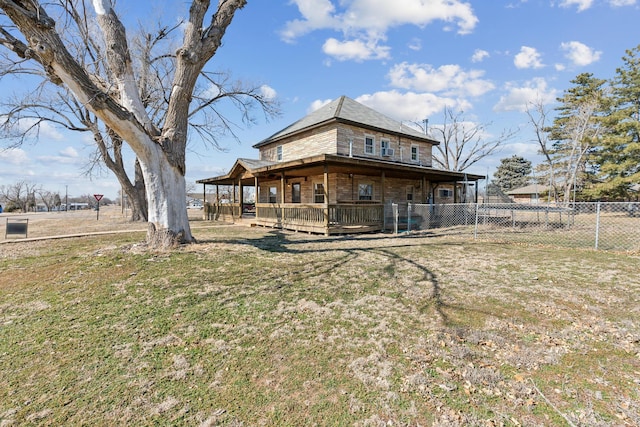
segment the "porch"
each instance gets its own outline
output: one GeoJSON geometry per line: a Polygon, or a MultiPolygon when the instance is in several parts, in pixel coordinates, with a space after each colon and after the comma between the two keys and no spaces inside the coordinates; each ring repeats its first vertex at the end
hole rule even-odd
{"type": "Polygon", "coordinates": [[[362,203],[354,202],[350,203],[330,204],[317,203],[311,204],[289,203],[256,203],[254,212],[247,212],[240,203],[227,203],[219,205],[212,205],[208,204],[205,208],[205,219],[249,223],[253,225],[329,235],[370,232],[380,231],[384,229],[384,204],[377,202],[362,203]]]}
{"type": "Polygon", "coordinates": [[[215,186],[215,203],[205,205],[205,219],[247,223],[255,225],[330,235],[337,234],[372,232],[385,230],[385,204],[392,201],[443,203],[460,201],[470,196],[477,201],[477,182],[482,176],[439,170],[428,167],[385,161],[326,154],[287,162],[268,162],[260,160],[239,159],[227,175],[196,181],[203,184],[203,199],[207,200],[206,185],[215,186]],[[251,206],[251,212],[246,209],[247,205],[251,206]]]}

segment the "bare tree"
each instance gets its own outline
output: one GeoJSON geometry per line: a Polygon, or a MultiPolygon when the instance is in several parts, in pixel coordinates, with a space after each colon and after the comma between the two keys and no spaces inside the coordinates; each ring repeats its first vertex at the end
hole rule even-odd
{"type": "Polygon", "coordinates": [[[44,205],[47,211],[52,211],[55,206],[57,201],[61,201],[58,193],[52,192],[41,187],[37,187],[34,192],[40,200],[44,205]]]}
{"type": "MultiPolygon", "coordinates": [[[[193,0],[190,4],[188,18],[182,27],[184,32],[181,45],[175,53],[175,66],[171,73],[170,96],[166,98],[166,108],[158,124],[146,107],[137,83],[129,44],[124,27],[109,0],[93,0],[96,21],[102,33],[107,69],[102,73],[97,73],[87,66],[86,50],[74,47],[82,43],[80,39],[74,39],[74,44],[62,38],[67,35],[58,32],[57,22],[46,12],[53,9],[52,2],[41,6],[37,0],[0,0],[0,7],[6,18],[0,25],[0,43],[14,54],[12,65],[4,73],[17,69],[24,63],[36,63],[49,81],[68,88],[79,103],[85,107],[132,149],[139,161],[145,185],[148,202],[149,229],[147,235],[147,243],[153,247],[170,247],[177,243],[194,241],[189,225],[186,208],[185,163],[188,129],[194,93],[205,66],[221,45],[222,39],[236,12],[245,6],[247,0],[221,0],[210,12],[210,2],[206,0],[193,0]]],[[[61,21],[70,17],[70,22],[75,22],[66,5],[73,0],[59,0],[56,5],[61,7],[61,21]]],[[[79,34],[89,29],[86,23],[84,27],[77,25],[79,34]]],[[[88,22],[92,17],[87,13],[80,22],[88,22]]]]}
{"type": "Polygon", "coordinates": [[[37,191],[40,191],[40,187],[33,183],[23,180],[22,180],[12,185],[0,186],[0,194],[7,204],[7,208],[11,207],[11,206],[19,208],[21,212],[25,213],[29,211],[29,209],[35,207],[35,195],[37,191]]]}
{"type": "MultiPolygon", "coordinates": [[[[80,98],[74,98],[66,85],[52,93],[40,90],[26,102],[24,96],[6,105],[9,110],[1,127],[8,136],[11,130],[18,131],[13,136],[20,144],[26,134],[23,123],[27,122],[30,129],[37,131],[42,123],[47,121],[71,130],[92,132],[97,151],[85,167],[85,173],[91,176],[106,166],[117,178],[130,203],[132,220],[146,221],[148,217],[147,198],[143,166],[139,158],[135,159],[134,175],[131,179],[127,174],[123,157],[123,146],[127,143],[117,131],[112,129],[96,116],[91,107],[82,103],[80,98]]],[[[169,26],[159,24],[151,33],[141,28],[131,42],[130,70],[124,72],[134,76],[139,96],[138,108],[144,108],[150,124],[145,126],[154,136],[164,127],[171,104],[177,58],[175,54],[177,42],[175,36],[182,23],[169,26]]],[[[219,149],[218,138],[228,133],[235,137],[234,128],[235,124],[215,108],[221,101],[230,101],[238,110],[245,124],[254,121],[250,113],[255,103],[262,108],[267,117],[278,113],[277,101],[264,96],[260,85],[250,85],[230,79],[229,72],[211,73],[200,70],[200,75],[205,84],[194,84],[188,116],[189,126],[199,134],[201,140],[219,149]]],[[[69,20],[75,25],[74,52],[78,52],[77,59],[104,93],[117,100],[133,89],[124,90],[118,76],[109,61],[116,61],[128,58],[128,52],[115,54],[104,50],[105,41],[96,40],[84,7],[84,2],[70,1],[59,1],[69,20]],[[121,85],[117,90],[113,87],[117,84],[121,85]]],[[[20,68],[19,70],[31,74],[35,70],[20,68]]],[[[14,74],[18,72],[15,67],[8,67],[14,74]]],[[[129,48],[124,45],[117,49],[125,51],[129,48]]],[[[124,34],[117,41],[124,43],[124,34]]],[[[72,32],[66,27],[65,34],[72,32]]]]}
{"type": "Polygon", "coordinates": [[[455,113],[449,108],[445,108],[443,124],[433,126],[428,129],[429,134],[440,142],[433,154],[433,160],[437,166],[443,169],[453,171],[463,171],[479,161],[495,152],[506,142],[514,137],[517,131],[505,130],[496,138],[488,138],[486,130],[487,125],[465,121],[461,112],[455,113]]]}
{"type": "Polygon", "coordinates": [[[549,194],[549,198],[553,197],[553,200],[557,202],[559,193],[554,164],[552,157],[552,145],[547,131],[548,127],[548,112],[541,101],[539,100],[527,106],[526,112],[529,118],[529,123],[532,125],[540,154],[544,157],[545,161],[543,165],[538,166],[537,170],[545,184],[549,184],[550,189],[549,194]]]}

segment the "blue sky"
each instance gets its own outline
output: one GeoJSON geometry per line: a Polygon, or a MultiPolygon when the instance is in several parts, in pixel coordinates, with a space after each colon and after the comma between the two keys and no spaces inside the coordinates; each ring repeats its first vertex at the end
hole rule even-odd
{"type": "MultiPolygon", "coordinates": [[[[281,117],[266,121],[259,111],[255,111],[256,125],[238,131],[241,143],[229,137],[221,141],[226,153],[205,147],[195,139],[190,141],[187,160],[187,182],[225,173],[237,157],[257,158],[253,145],[331,100],[346,95],[400,121],[429,121],[430,127],[442,123],[444,107],[461,112],[467,121],[486,124],[487,138],[495,137],[507,129],[521,129],[498,153],[473,166],[468,172],[492,175],[500,159],[517,153],[536,164],[540,161],[524,108],[539,99],[550,109],[578,74],[589,71],[599,78],[611,78],[622,64],[622,56],[640,43],[640,0],[261,0],[249,0],[247,6],[237,14],[224,39],[224,44],[210,63],[207,69],[230,71],[235,78],[260,84],[281,102],[281,117]]],[[[119,186],[109,173],[91,180],[82,176],[84,161],[92,152],[90,137],[48,127],[40,131],[40,140],[30,142],[17,149],[0,151],[0,185],[9,185],[22,178],[50,190],[76,196],[99,193],[115,199],[119,186]]],[[[138,19],[151,22],[158,17],[174,22],[185,13],[186,2],[167,1],[149,11],[148,2],[138,2],[125,11],[128,20],[138,19]]],[[[5,80],[0,87],[0,96],[9,96],[18,87],[5,80]]]]}

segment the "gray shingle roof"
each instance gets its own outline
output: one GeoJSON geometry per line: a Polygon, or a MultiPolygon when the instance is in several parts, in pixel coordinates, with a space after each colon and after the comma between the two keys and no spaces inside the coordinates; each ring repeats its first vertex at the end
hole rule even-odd
{"type": "Polygon", "coordinates": [[[315,127],[333,120],[353,123],[364,127],[383,131],[394,134],[400,134],[414,138],[425,140],[438,144],[422,133],[417,131],[366,106],[346,96],[342,96],[267,138],[253,146],[255,148],[262,146],[298,132],[315,127]]]}

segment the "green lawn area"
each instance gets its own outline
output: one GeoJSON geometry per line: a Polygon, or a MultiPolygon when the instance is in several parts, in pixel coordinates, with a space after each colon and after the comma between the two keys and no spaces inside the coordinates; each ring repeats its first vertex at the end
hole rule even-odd
{"type": "Polygon", "coordinates": [[[327,237],[234,226],[193,229],[199,243],[168,252],[148,252],[141,243],[145,233],[138,233],[5,244],[0,246],[0,425],[88,425],[289,426],[564,425],[604,426],[637,425],[640,407],[640,257],[621,253],[478,241],[466,238],[376,234],[353,237],[327,237]]]}

